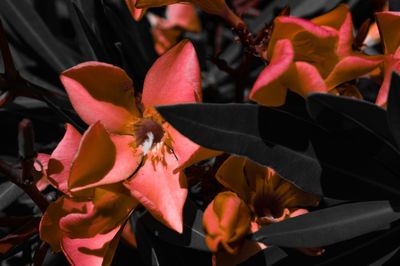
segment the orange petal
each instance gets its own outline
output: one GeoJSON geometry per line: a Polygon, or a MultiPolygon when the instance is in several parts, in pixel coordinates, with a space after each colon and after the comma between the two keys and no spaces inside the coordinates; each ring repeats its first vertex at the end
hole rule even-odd
{"type": "Polygon", "coordinates": [[[192,4],[177,4],[169,5],[166,10],[166,18],[172,25],[177,26],[187,31],[194,32],[201,32],[201,25],[195,9],[192,4]]]}
{"type": "Polygon", "coordinates": [[[381,12],[376,13],[377,22],[384,47],[385,51],[385,54],[394,54],[400,45],[400,36],[399,32],[400,24],[400,12],[394,12],[387,11],[381,12]]]}
{"type": "Polygon", "coordinates": [[[196,54],[196,52],[191,42],[186,40],[182,41],[158,59],[153,65],[148,72],[145,79],[142,100],[143,104],[147,107],[148,106],[164,105],[182,103],[192,103],[201,101],[201,84],[199,63],[196,54]]]}
{"type": "Polygon", "coordinates": [[[242,198],[246,203],[250,198],[250,188],[248,184],[248,180],[246,178],[244,174],[244,168],[246,163],[246,159],[242,157],[230,156],[220,167],[215,175],[217,179],[223,186],[232,191],[238,194],[240,198],[242,198]]]}
{"type": "Polygon", "coordinates": [[[328,90],[332,89],[344,82],[350,81],[359,77],[367,74],[376,68],[382,63],[382,59],[379,57],[375,57],[359,56],[355,55],[353,56],[349,56],[345,57],[340,61],[336,64],[332,71],[329,75],[325,80],[326,85],[328,90]]]}
{"type": "Polygon", "coordinates": [[[131,146],[134,142],[134,137],[127,135],[116,135],[110,136],[99,121],[91,126],[84,134],[77,154],[71,168],[70,176],[68,182],[68,186],[71,191],[77,191],[92,187],[108,184],[116,183],[126,179],[136,170],[140,163],[141,159],[141,155],[131,146]]]}
{"type": "Polygon", "coordinates": [[[71,124],[66,124],[66,130],[65,134],[63,138],[59,143],[56,148],[53,152],[49,161],[48,166],[47,173],[49,181],[59,190],[65,193],[67,192],[68,188],[67,184],[69,176],[72,163],[78,150],[81,139],[81,135],[71,124]]]}
{"type": "Polygon", "coordinates": [[[136,21],[140,21],[146,12],[146,9],[140,9],[135,7],[137,1],[135,0],[125,0],[125,2],[132,16],[136,21]]]}
{"type": "Polygon", "coordinates": [[[136,108],[132,81],[123,70],[115,66],[109,64],[97,62],[85,62],[63,72],[60,78],[67,92],[71,102],[74,108],[82,119],[89,125],[100,120],[110,132],[121,133],[131,133],[131,124],[139,114],[136,108]]]}
{"type": "Polygon", "coordinates": [[[144,164],[127,184],[131,190],[131,194],[157,219],[174,230],[181,233],[183,229],[182,216],[183,207],[187,194],[187,189],[186,178],[183,172],[180,171],[176,173],[172,171],[178,167],[178,162],[172,152],[165,151],[162,159],[153,158],[154,160],[146,158],[144,164]]]}
{"type": "Polygon", "coordinates": [[[214,157],[222,153],[220,152],[204,148],[193,142],[181,134],[176,130],[168,123],[164,123],[163,127],[168,133],[172,140],[172,148],[174,153],[177,157],[178,161],[178,168],[173,171],[179,171],[196,163],[209,158],[214,157]]]}
{"type": "Polygon", "coordinates": [[[320,72],[322,76],[326,76],[337,61],[337,56],[335,53],[337,47],[338,33],[335,29],[328,27],[322,27],[304,19],[285,16],[278,16],[274,22],[274,28],[268,48],[268,58],[272,58],[275,46],[280,39],[289,39],[291,42],[295,53],[294,60],[308,62],[316,66],[320,72]]]}
{"type": "Polygon", "coordinates": [[[210,250],[215,253],[222,249],[232,254],[236,254],[245,236],[250,230],[250,213],[248,208],[244,202],[233,192],[223,192],[218,194],[205,210],[203,218],[203,225],[206,232],[206,243],[210,250]]]}
{"type": "Polygon", "coordinates": [[[321,16],[315,18],[310,21],[313,23],[322,26],[328,26],[333,28],[337,30],[339,35],[337,51],[338,56],[343,56],[348,55],[352,52],[353,34],[353,30],[352,17],[347,4],[341,4],[336,8],[329,12],[321,16]]]}
{"type": "Polygon", "coordinates": [[[275,46],[273,56],[269,65],[261,72],[251,90],[250,94],[250,98],[260,104],[268,106],[279,106],[284,104],[286,97],[286,87],[281,83],[280,79],[286,71],[287,72],[293,62],[294,56],[294,51],[292,46],[289,40],[285,39],[277,42],[275,46]]]}
{"type": "Polygon", "coordinates": [[[322,78],[317,68],[310,64],[305,62],[297,62],[293,65],[292,65],[288,72],[287,71],[282,79],[282,83],[286,85],[286,87],[300,95],[304,97],[311,93],[318,92],[322,93],[327,92],[327,89],[325,83],[322,78]]]}
{"type": "Polygon", "coordinates": [[[310,21],[315,24],[322,26],[329,26],[339,30],[343,24],[349,12],[349,8],[347,4],[340,4],[339,6],[328,12],[311,20],[310,21]]]}

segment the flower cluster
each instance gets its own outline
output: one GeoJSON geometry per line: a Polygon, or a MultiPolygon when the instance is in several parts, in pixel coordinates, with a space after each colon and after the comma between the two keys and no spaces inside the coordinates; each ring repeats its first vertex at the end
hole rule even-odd
{"type": "MultiPolygon", "coordinates": [[[[244,20],[237,15],[224,0],[124,0],[131,22],[147,19],[154,43],[154,55],[158,55],[145,76],[142,89],[135,89],[132,78],[124,69],[109,63],[90,61],[79,64],[62,72],[60,81],[75,112],[86,125],[86,130],[80,130],[67,122],[64,135],[50,155],[42,153],[29,157],[35,178],[34,192],[44,191],[48,186],[57,191],[58,198],[42,209],[43,215],[38,226],[40,239],[48,244],[54,252],[62,251],[72,265],[111,265],[120,239],[127,235],[135,242],[130,223],[131,216],[138,209],[144,209],[172,234],[183,234],[185,229],[183,213],[191,185],[188,173],[207,159],[208,169],[195,172],[195,181],[213,183],[218,189],[201,191],[209,197],[202,202],[201,221],[205,245],[212,254],[214,265],[235,265],[243,262],[258,252],[270,248],[268,241],[258,241],[250,237],[265,228],[299,219],[325,207],[319,205],[325,195],[303,187],[283,174],[281,170],[267,163],[262,165],[240,155],[249,155],[244,150],[249,147],[237,145],[237,153],[212,150],[195,143],[189,136],[190,130],[177,131],[157,107],[168,105],[185,106],[202,104],[202,72],[196,50],[191,41],[182,38],[186,32],[201,33],[200,11],[217,16],[230,26],[244,48],[243,62],[236,69],[217,56],[213,59],[218,68],[233,77],[238,98],[250,102],[243,109],[256,106],[255,116],[265,110],[283,111],[289,94],[295,93],[305,99],[315,93],[350,100],[347,96],[360,103],[363,96],[357,86],[358,79],[366,78],[373,82],[378,89],[375,103],[368,103],[350,120],[331,118],[336,122],[345,124],[345,137],[352,138],[352,134],[367,131],[365,139],[385,144],[372,146],[371,161],[380,167],[388,167],[387,175],[400,173],[399,169],[390,167],[400,153],[393,133],[398,127],[365,120],[357,121],[362,111],[367,110],[381,118],[390,101],[389,93],[396,73],[400,73],[400,12],[388,11],[376,12],[376,24],[364,23],[356,33],[348,4],[341,4],[329,12],[311,19],[306,19],[290,16],[289,9],[283,9],[272,21],[256,34],[252,33],[244,20]],[[245,78],[241,79],[253,59],[263,63],[263,68],[247,89],[245,78]],[[380,40],[382,53],[368,53],[368,48],[380,40]],[[383,127],[375,137],[369,127],[375,128],[383,127]],[[204,173],[211,174],[211,182],[204,173]],[[158,10],[163,6],[164,16],[158,10]]],[[[244,120],[221,129],[215,123],[184,121],[189,126],[216,127],[215,132],[201,139],[211,138],[225,134],[226,138],[251,139],[248,146],[263,142],[263,150],[277,146],[276,151],[285,154],[274,161],[291,168],[291,162],[297,166],[296,171],[308,172],[295,161],[308,160],[319,169],[311,173],[317,175],[343,173],[362,179],[347,168],[337,170],[333,156],[311,146],[323,142],[325,136],[334,137],[332,143],[344,143],[325,124],[313,121],[312,104],[304,103],[301,121],[310,126],[310,135],[316,132],[321,133],[322,138],[302,140],[293,144],[286,139],[273,143],[265,137],[261,123],[271,123],[267,130],[273,131],[275,125],[269,121],[257,121],[257,127],[244,120]],[[236,134],[239,128],[250,128],[236,134]]],[[[296,244],[290,246],[309,256],[321,256],[324,252],[324,245],[301,246],[296,244]]],[[[375,179],[367,181],[365,186],[381,182],[373,170],[375,179]]],[[[397,189],[384,184],[378,188],[392,192],[397,189]]],[[[322,150],[335,147],[322,145],[322,150]]],[[[29,88],[37,88],[19,80],[29,88]]],[[[321,180],[317,185],[321,187],[325,185],[321,180]]],[[[298,116],[288,111],[287,116],[298,116]]],[[[290,132],[297,141],[296,132],[290,132]]]]}

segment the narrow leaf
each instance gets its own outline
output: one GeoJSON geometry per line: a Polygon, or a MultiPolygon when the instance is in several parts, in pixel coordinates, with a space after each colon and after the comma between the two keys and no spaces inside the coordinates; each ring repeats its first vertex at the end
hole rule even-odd
{"type": "Polygon", "coordinates": [[[394,72],[393,72],[390,85],[388,101],[387,110],[387,118],[389,122],[389,124],[390,130],[397,144],[397,147],[400,148],[400,75],[394,72]]]}
{"type": "Polygon", "coordinates": [[[273,244],[286,247],[321,247],[337,243],[346,240],[381,229],[400,218],[400,213],[397,206],[388,201],[372,201],[370,202],[362,202],[346,204],[316,211],[280,222],[263,227],[253,235],[254,239],[269,245],[273,244]]]}

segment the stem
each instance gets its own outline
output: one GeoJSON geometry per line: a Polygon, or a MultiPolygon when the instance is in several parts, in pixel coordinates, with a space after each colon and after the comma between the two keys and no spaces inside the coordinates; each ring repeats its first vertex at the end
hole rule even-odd
{"type": "Polygon", "coordinates": [[[32,266],[39,266],[43,265],[44,260],[47,254],[49,247],[49,245],[45,242],[41,242],[40,246],[39,246],[35,252],[33,259],[33,261],[32,266]]]}
{"type": "Polygon", "coordinates": [[[0,160],[0,171],[3,175],[22,189],[33,201],[40,209],[43,214],[49,205],[49,203],[47,200],[36,187],[34,184],[25,184],[20,182],[22,173],[8,164],[2,160],[0,160]]]}

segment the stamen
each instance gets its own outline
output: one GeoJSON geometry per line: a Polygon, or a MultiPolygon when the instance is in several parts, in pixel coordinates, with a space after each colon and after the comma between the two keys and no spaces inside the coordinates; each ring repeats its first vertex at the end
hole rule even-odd
{"type": "Polygon", "coordinates": [[[148,149],[149,151],[153,146],[161,141],[164,135],[164,131],[161,125],[155,121],[151,119],[145,119],[141,120],[134,125],[134,132],[136,140],[136,145],[138,146],[143,145],[143,147],[146,153],[147,153],[148,149]]]}

